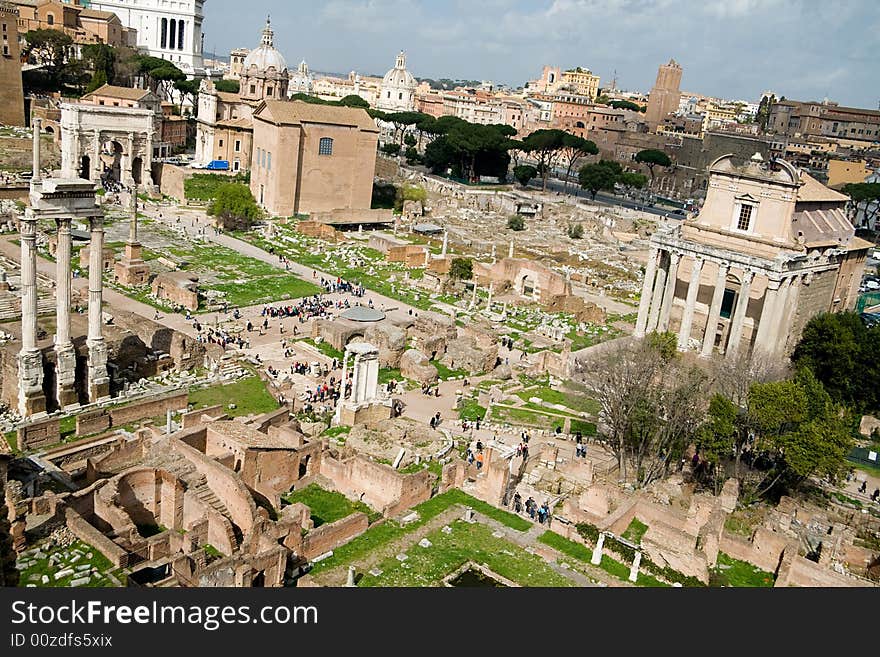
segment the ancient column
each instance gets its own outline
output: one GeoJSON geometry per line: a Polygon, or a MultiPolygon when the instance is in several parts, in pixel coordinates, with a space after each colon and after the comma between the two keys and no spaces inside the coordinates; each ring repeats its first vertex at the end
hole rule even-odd
{"type": "Polygon", "coordinates": [[[477,288],[476,282],[473,283],[472,293],[472,297],[469,305],[469,309],[473,309],[474,308],[476,304],[477,288]]]}
{"type": "Polygon", "coordinates": [[[703,339],[701,352],[701,356],[708,357],[713,353],[722,303],[726,287],[727,277],[729,266],[727,263],[719,263],[718,268],[718,273],[703,339]]]}
{"type": "Polygon", "coordinates": [[[646,332],[651,332],[657,329],[662,303],[662,299],[665,289],[667,271],[662,267],[663,252],[661,251],[658,258],[658,266],[656,270],[654,287],[646,330],[646,332]]]}
{"type": "Polygon", "coordinates": [[[360,354],[355,354],[353,358],[352,371],[352,389],[349,398],[349,402],[355,403],[358,401],[360,378],[360,354]]]}
{"type": "Polygon", "coordinates": [[[132,173],[132,165],[134,157],[135,140],[134,133],[128,133],[127,138],[127,152],[122,156],[120,182],[124,185],[130,187],[134,187],[134,181],[132,173]]]}
{"type": "Polygon", "coordinates": [[[669,252],[670,262],[667,270],[666,279],[666,288],[663,295],[663,300],[657,328],[658,332],[664,332],[668,329],[670,316],[675,294],[680,256],[677,252],[669,252]]]}
{"type": "Polygon", "coordinates": [[[732,357],[738,352],[742,338],[742,335],[747,308],[749,301],[750,289],[754,276],[754,272],[750,271],[746,271],[743,275],[740,290],[734,311],[727,344],[726,355],[732,357]]]}
{"type": "Polygon", "coordinates": [[[773,355],[778,355],[783,349],[787,340],[788,328],[784,321],[786,317],[789,306],[791,302],[795,279],[794,277],[790,277],[781,281],[779,292],[777,296],[774,312],[770,325],[771,330],[768,339],[769,353],[773,355]]]}
{"type": "Polygon", "coordinates": [[[492,298],[493,294],[494,284],[493,282],[490,282],[489,286],[488,291],[487,310],[491,311],[492,298]]]}
{"type": "MultiPolygon", "coordinates": [[[[36,273],[36,243],[37,221],[31,209],[27,208],[20,222],[22,343],[21,350],[18,357],[19,412],[24,418],[46,411],[46,402],[42,387],[43,379],[43,370],[42,355],[37,346],[37,296],[36,273]]],[[[37,146],[34,175],[39,184],[39,154],[37,146]]],[[[37,126],[35,126],[35,143],[38,138],[37,126]]]]}
{"type": "Polygon", "coordinates": [[[514,256],[514,242],[512,239],[509,244],[508,258],[512,259],[514,256]]]}
{"type": "Polygon", "coordinates": [[[700,277],[703,265],[703,260],[696,256],[693,260],[691,276],[689,284],[685,307],[683,313],[678,342],[678,347],[679,351],[687,351],[693,320],[696,300],[700,284],[700,277]]]}
{"type": "Polygon", "coordinates": [[[445,257],[447,255],[448,245],[448,231],[444,231],[443,238],[441,255],[445,257]]]}
{"type": "Polygon", "coordinates": [[[379,365],[378,354],[372,353],[367,355],[365,371],[365,392],[364,397],[365,401],[370,401],[375,400],[378,396],[378,381],[379,365]]]}
{"type": "Polygon", "coordinates": [[[789,341],[795,341],[800,337],[791,334],[791,329],[797,308],[801,286],[801,276],[797,275],[791,279],[790,286],[785,305],[785,310],[780,316],[779,322],[782,335],[787,336],[779,346],[782,351],[782,355],[786,355],[789,347],[789,341]]]}
{"type": "Polygon", "coordinates": [[[35,117],[33,120],[33,131],[32,138],[33,142],[32,157],[32,183],[37,183],[41,181],[41,173],[40,169],[41,165],[41,146],[40,141],[41,119],[35,117]]]}
{"type": "Polygon", "coordinates": [[[636,326],[634,334],[635,337],[644,337],[646,330],[656,274],[658,254],[657,248],[652,248],[649,254],[641,295],[639,308],[636,326]]]}
{"type": "Polygon", "coordinates": [[[89,401],[94,402],[109,396],[109,378],[107,372],[107,349],[102,333],[102,311],[103,251],[104,239],[103,216],[90,217],[89,299],[88,314],[89,323],[87,340],[88,350],[88,385],[89,401]]]}
{"type": "Polygon", "coordinates": [[[339,402],[341,406],[341,402],[345,400],[345,389],[347,381],[348,367],[348,357],[349,353],[347,349],[343,353],[342,370],[342,379],[339,402]]]}
{"type": "Polygon", "coordinates": [[[58,405],[64,409],[77,404],[77,394],[75,388],[76,356],[70,333],[71,262],[71,218],[61,218],[56,220],[57,228],[56,272],[56,332],[55,341],[56,363],[56,386],[58,405]]]}
{"type": "Polygon", "coordinates": [[[776,329],[773,325],[775,319],[777,304],[780,294],[780,289],[783,285],[783,281],[776,281],[770,280],[764,296],[764,303],[757,330],[757,334],[754,343],[754,351],[768,354],[773,352],[774,346],[774,336],[776,329]]]}
{"type": "Polygon", "coordinates": [[[594,565],[599,565],[601,562],[603,548],[605,537],[605,533],[601,532],[598,537],[597,542],[592,553],[591,562],[594,565]]]}
{"type": "Polygon", "coordinates": [[[495,264],[496,260],[496,246],[493,242],[491,252],[492,264],[495,264]]]}
{"type": "Polygon", "coordinates": [[[93,132],[91,161],[92,171],[91,180],[94,182],[100,182],[102,171],[102,164],[100,156],[100,131],[96,130],[93,132]]]}
{"type": "Polygon", "coordinates": [[[153,141],[153,132],[147,133],[144,151],[144,155],[142,159],[141,172],[141,182],[147,189],[153,186],[152,173],[153,141]]]}
{"type": "Polygon", "coordinates": [[[629,577],[629,581],[633,583],[637,581],[642,554],[640,551],[636,551],[635,553],[633,562],[631,566],[629,577]]]}

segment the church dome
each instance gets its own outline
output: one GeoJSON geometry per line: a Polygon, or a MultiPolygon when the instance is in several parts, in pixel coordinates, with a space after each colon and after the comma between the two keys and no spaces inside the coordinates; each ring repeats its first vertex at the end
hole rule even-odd
{"type": "Polygon", "coordinates": [[[263,32],[261,45],[257,48],[251,51],[244,60],[242,68],[243,72],[249,72],[252,68],[256,68],[259,72],[265,72],[271,69],[275,69],[279,73],[287,71],[287,64],[282,54],[273,46],[274,33],[270,25],[268,18],[263,32]]]}
{"type": "Polygon", "coordinates": [[[402,52],[398,55],[395,67],[388,71],[383,79],[383,87],[398,88],[398,89],[407,88],[415,88],[417,83],[414,77],[406,68],[406,54],[402,52]]]}

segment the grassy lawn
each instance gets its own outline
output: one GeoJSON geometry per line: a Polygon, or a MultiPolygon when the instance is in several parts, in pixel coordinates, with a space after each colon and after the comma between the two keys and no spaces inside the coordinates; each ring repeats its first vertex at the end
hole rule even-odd
{"type": "Polygon", "coordinates": [[[265,384],[259,376],[253,375],[225,384],[220,384],[204,388],[194,388],[190,390],[189,399],[190,404],[194,404],[194,409],[209,407],[220,404],[224,407],[226,413],[232,417],[248,415],[252,414],[257,415],[279,409],[279,404],[267,391],[265,384]],[[236,408],[232,409],[227,408],[230,403],[236,404],[236,408]]]}
{"type": "Polygon", "coordinates": [[[476,399],[465,399],[462,404],[459,410],[459,418],[463,420],[473,421],[482,420],[485,416],[487,409],[479,404],[476,399]]]}
{"type": "Polygon", "coordinates": [[[634,518],[622,535],[622,537],[636,544],[640,543],[642,538],[649,527],[636,518],[634,518]]]}
{"type": "Polygon", "coordinates": [[[523,401],[528,402],[530,398],[534,397],[551,404],[560,404],[573,411],[580,412],[584,412],[594,415],[598,414],[601,408],[598,402],[587,396],[580,394],[567,392],[558,390],[554,390],[548,387],[540,387],[522,390],[516,393],[523,401]]]}
{"type": "Polygon", "coordinates": [[[408,559],[401,562],[394,555],[382,561],[377,567],[384,572],[378,576],[366,574],[358,584],[365,587],[376,586],[418,587],[441,586],[443,578],[469,561],[485,565],[494,572],[523,586],[537,587],[541,586],[564,587],[573,585],[569,579],[557,573],[539,557],[504,539],[493,537],[493,529],[478,523],[467,523],[460,520],[450,524],[452,532],[448,534],[439,529],[428,534],[426,538],[432,543],[428,548],[415,544],[406,551],[408,559]]]}
{"type": "Polygon", "coordinates": [[[340,493],[324,489],[315,484],[311,484],[305,488],[285,495],[284,499],[290,503],[301,503],[307,505],[310,509],[315,528],[321,525],[334,522],[357,512],[362,512],[370,516],[375,516],[376,512],[361,501],[353,502],[340,493]]]}
{"type": "Polygon", "coordinates": [[[238,283],[217,283],[209,284],[209,288],[213,290],[226,293],[226,299],[231,306],[244,307],[264,303],[301,298],[311,296],[322,291],[319,287],[310,282],[289,274],[280,274],[238,283]]]}
{"type": "Polygon", "coordinates": [[[419,514],[419,519],[404,526],[390,519],[372,526],[363,534],[349,542],[336,548],[332,556],[314,564],[311,573],[316,574],[360,559],[422,526],[451,506],[457,504],[471,506],[476,511],[488,516],[517,531],[525,531],[531,527],[532,523],[514,514],[496,508],[486,503],[476,499],[457,489],[453,489],[420,504],[412,508],[419,514]]]}
{"type": "Polygon", "coordinates": [[[444,364],[438,361],[430,361],[432,365],[434,365],[437,370],[439,378],[445,380],[461,377],[466,377],[471,374],[466,370],[460,369],[451,369],[444,364]]]}
{"type": "Polygon", "coordinates": [[[347,426],[337,426],[328,428],[320,435],[323,437],[328,437],[332,438],[341,436],[346,435],[351,432],[351,427],[347,426]]]}
{"type": "MultiPolygon", "coordinates": [[[[584,564],[591,564],[592,550],[584,545],[570,540],[550,531],[547,531],[537,539],[542,543],[584,564]]],[[[603,552],[602,558],[599,567],[610,575],[623,581],[629,581],[630,566],[623,564],[609,556],[608,552],[603,552]]],[[[669,586],[649,574],[639,571],[635,585],[647,587],[665,587],[669,586]]]]}
{"type": "Polygon", "coordinates": [[[387,384],[390,380],[401,381],[404,379],[399,369],[395,368],[381,368],[378,373],[378,384],[387,384]]]}
{"type": "Polygon", "coordinates": [[[345,354],[325,341],[323,341],[316,343],[312,338],[307,338],[301,341],[314,347],[323,354],[331,358],[336,358],[341,361],[345,354]]]}
{"type": "Polygon", "coordinates": [[[774,581],[774,575],[748,563],[735,559],[719,551],[716,567],[710,572],[710,585],[721,587],[773,587],[774,581]]]}
{"type": "Polygon", "coordinates": [[[231,176],[216,174],[195,174],[184,181],[184,192],[187,200],[193,200],[212,201],[216,195],[217,189],[222,185],[228,183],[239,183],[246,184],[246,179],[244,175],[231,176]]]}
{"type": "Polygon", "coordinates": [[[586,436],[596,435],[597,429],[594,423],[577,419],[569,415],[560,416],[549,410],[541,410],[532,405],[527,408],[519,408],[497,404],[492,407],[492,419],[501,422],[505,422],[514,426],[522,426],[543,429],[554,430],[558,427],[563,429],[566,418],[570,419],[570,429],[573,434],[579,431],[586,436]]]}
{"type": "Polygon", "coordinates": [[[13,453],[18,453],[17,432],[15,429],[4,434],[5,439],[13,453]]]}
{"type": "Polygon", "coordinates": [[[114,568],[110,561],[102,554],[91,546],[78,540],[65,549],[55,547],[50,551],[42,550],[46,545],[39,546],[43,553],[43,558],[35,559],[31,556],[23,556],[22,559],[33,562],[27,567],[20,569],[20,579],[19,586],[23,587],[28,584],[34,584],[38,587],[69,587],[72,581],[83,576],[82,571],[76,571],[77,567],[81,567],[87,564],[91,567],[97,568],[98,572],[85,587],[105,587],[116,586],[104,575],[114,568]],[[71,568],[74,572],[56,580],[54,574],[71,568]],[[60,557],[60,563],[53,565],[49,565],[49,558],[54,554],[60,557]],[[46,574],[50,580],[46,583],[42,583],[41,577],[46,574]],[[78,550],[82,554],[78,555],[73,550],[78,550]],[[87,558],[88,553],[93,557],[87,558]]]}

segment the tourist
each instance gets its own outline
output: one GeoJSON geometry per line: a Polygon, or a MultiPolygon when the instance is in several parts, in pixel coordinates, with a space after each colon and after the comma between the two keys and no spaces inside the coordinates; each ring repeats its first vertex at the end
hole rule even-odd
{"type": "Polygon", "coordinates": [[[513,508],[516,513],[520,513],[522,508],[521,501],[521,497],[519,493],[520,492],[516,492],[513,499],[513,508]]]}
{"type": "Polygon", "coordinates": [[[863,480],[858,490],[859,493],[866,493],[867,480],[863,480]]]}
{"type": "Polygon", "coordinates": [[[479,471],[482,468],[483,464],[484,457],[482,451],[479,451],[476,457],[476,466],[479,471]]]}
{"type": "Polygon", "coordinates": [[[880,488],[876,488],[871,497],[872,501],[878,501],[879,498],[880,500],[880,488]]]}

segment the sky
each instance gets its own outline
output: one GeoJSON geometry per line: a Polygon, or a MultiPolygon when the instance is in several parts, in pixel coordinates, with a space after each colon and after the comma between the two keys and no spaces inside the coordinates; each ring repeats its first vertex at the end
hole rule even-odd
{"type": "Polygon", "coordinates": [[[830,99],[844,105],[877,109],[880,104],[880,8],[877,0],[528,0],[251,0],[205,0],[205,50],[228,54],[232,48],[258,46],[266,15],[271,15],[276,45],[292,69],[304,58],[312,70],[382,75],[393,66],[398,51],[406,50],[408,69],[417,77],[486,80],[517,86],[539,77],[544,65],[588,68],[601,77],[600,86],[608,86],[616,71],[618,89],[648,92],[655,81],[658,66],[673,57],[683,68],[682,90],[730,99],[757,101],[765,90],[797,101],[830,99]]]}

